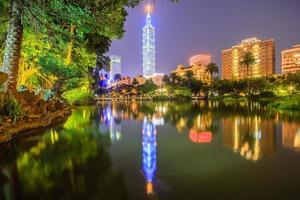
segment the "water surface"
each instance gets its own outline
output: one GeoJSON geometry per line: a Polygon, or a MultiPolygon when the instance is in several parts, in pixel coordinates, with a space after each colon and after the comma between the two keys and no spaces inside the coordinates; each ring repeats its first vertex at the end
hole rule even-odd
{"type": "Polygon", "coordinates": [[[237,102],[239,103],[203,102],[180,103],[172,102],[115,102],[101,104],[95,107],[79,107],[74,109],[73,113],[65,123],[56,127],[33,132],[8,144],[0,146],[0,199],[124,199],[176,199],[180,200],[207,199],[300,199],[300,118],[298,113],[279,113],[268,109],[264,106],[257,103],[237,102]]]}

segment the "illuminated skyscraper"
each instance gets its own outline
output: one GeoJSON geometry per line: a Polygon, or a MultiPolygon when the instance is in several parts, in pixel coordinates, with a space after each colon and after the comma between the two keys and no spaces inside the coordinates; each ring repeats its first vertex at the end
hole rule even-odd
{"type": "Polygon", "coordinates": [[[117,74],[121,74],[121,58],[120,56],[112,55],[110,57],[111,62],[110,60],[110,80],[113,80],[115,75],[117,74]]]}
{"type": "Polygon", "coordinates": [[[144,28],[143,29],[143,76],[146,77],[152,76],[155,72],[155,28],[152,26],[151,21],[150,13],[150,9],[148,7],[148,12],[146,20],[146,24],[144,28]]]}

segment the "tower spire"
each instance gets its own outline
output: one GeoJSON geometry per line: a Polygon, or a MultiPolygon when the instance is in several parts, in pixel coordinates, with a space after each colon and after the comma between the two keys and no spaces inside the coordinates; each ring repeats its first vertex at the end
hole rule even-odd
{"type": "Polygon", "coordinates": [[[150,15],[151,11],[151,7],[149,4],[146,8],[147,12],[147,19],[146,17],[147,24],[151,24],[151,16],[150,15]]]}

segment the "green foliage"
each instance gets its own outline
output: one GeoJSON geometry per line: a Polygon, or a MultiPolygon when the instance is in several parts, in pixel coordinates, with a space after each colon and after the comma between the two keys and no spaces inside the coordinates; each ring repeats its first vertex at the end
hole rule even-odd
{"type": "Polygon", "coordinates": [[[144,84],[138,86],[137,88],[140,93],[144,94],[148,94],[153,92],[158,88],[153,82],[150,78],[149,80],[146,80],[144,84]]]}
{"type": "Polygon", "coordinates": [[[175,87],[174,86],[173,91],[175,95],[176,96],[187,97],[191,97],[192,95],[191,89],[186,87],[175,87]]]}
{"type": "Polygon", "coordinates": [[[274,108],[278,110],[287,110],[296,111],[300,111],[300,97],[298,96],[294,96],[292,97],[288,97],[282,98],[273,102],[269,104],[269,107],[274,108]]]}
{"type": "Polygon", "coordinates": [[[0,111],[0,115],[4,116],[8,116],[8,117],[12,118],[12,119],[14,123],[21,118],[24,114],[22,110],[21,104],[19,104],[15,98],[11,96],[6,96],[5,98],[4,96],[4,100],[3,104],[0,105],[1,106],[0,111]]]}
{"type": "Polygon", "coordinates": [[[78,88],[71,90],[68,91],[63,94],[63,98],[66,99],[69,104],[74,105],[85,105],[89,104],[93,102],[93,94],[84,87],[79,87],[81,88],[78,88]]]}

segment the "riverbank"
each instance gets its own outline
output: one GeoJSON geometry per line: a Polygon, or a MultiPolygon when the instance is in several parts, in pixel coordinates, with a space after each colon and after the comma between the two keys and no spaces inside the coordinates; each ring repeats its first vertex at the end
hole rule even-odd
{"type": "MultiPolygon", "coordinates": [[[[228,97],[224,97],[222,100],[225,102],[245,101],[249,101],[258,102],[267,105],[270,109],[274,109],[280,111],[291,111],[300,112],[300,96],[298,95],[292,95],[294,96],[278,97],[262,97],[256,96],[248,98],[246,97],[231,97],[233,96],[228,97]]],[[[221,100],[219,99],[209,99],[212,100],[221,100]]]]}
{"type": "Polygon", "coordinates": [[[3,122],[0,125],[0,144],[3,143],[7,142],[11,140],[16,136],[23,133],[23,132],[45,127],[58,123],[64,122],[67,118],[67,117],[71,115],[72,112],[70,107],[66,107],[59,110],[51,112],[48,112],[45,116],[41,117],[40,115],[31,115],[26,118],[15,123],[12,122],[11,119],[7,119],[3,122]]]}
{"type": "Polygon", "coordinates": [[[9,141],[19,134],[28,131],[49,126],[53,124],[63,122],[72,113],[71,106],[63,100],[59,98],[53,98],[50,100],[46,101],[37,96],[27,91],[25,92],[21,92],[15,95],[15,97],[3,94],[1,99],[0,126],[0,144],[9,141]]]}

